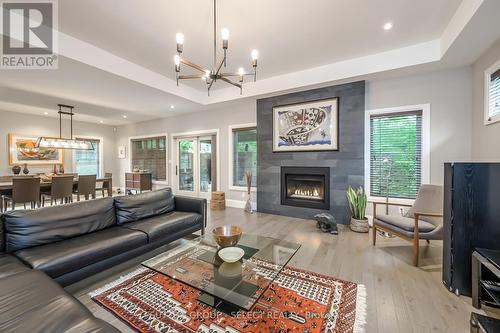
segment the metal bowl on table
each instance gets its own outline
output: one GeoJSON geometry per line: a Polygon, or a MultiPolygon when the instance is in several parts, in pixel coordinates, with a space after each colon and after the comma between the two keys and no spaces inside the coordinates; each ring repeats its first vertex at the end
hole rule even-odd
{"type": "Polygon", "coordinates": [[[213,236],[217,244],[221,247],[226,247],[235,246],[239,241],[241,237],[242,233],[242,229],[237,226],[223,226],[221,227],[217,227],[212,230],[213,236]]]}

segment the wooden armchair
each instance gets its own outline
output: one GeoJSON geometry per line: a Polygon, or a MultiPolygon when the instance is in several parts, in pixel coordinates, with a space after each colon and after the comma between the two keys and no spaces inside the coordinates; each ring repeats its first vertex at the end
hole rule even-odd
{"type": "Polygon", "coordinates": [[[376,245],[377,230],[381,230],[411,242],[413,242],[414,255],[413,260],[414,265],[418,267],[419,253],[419,239],[425,239],[428,244],[430,240],[443,240],[443,190],[441,186],[433,185],[422,185],[419,191],[416,199],[413,205],[381,202],[373,202],[373,245],[376,245]],[[403,216],[381,214],[377,214],[377,205],[385,205],[405,207],[410,207],[409,211],[403,216]]]}

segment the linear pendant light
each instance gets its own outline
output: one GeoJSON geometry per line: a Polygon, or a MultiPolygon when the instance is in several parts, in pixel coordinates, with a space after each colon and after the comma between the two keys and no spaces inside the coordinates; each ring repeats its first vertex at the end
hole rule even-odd
{"type": "Polygon", "coordinates": [[[59,138],[55,137],[39,137],[36,143],[35,148],[52,148],[61,149],[84,150],[95,150],[92,142],[88,140],[73,139],[73,112],[74,106],[66,105],[62,104],[58,104],[59,110],[58,112],[59,116],[59,126],[60,132],[59,138]],[[62,138],[62,115],[70,115],[70,138],[62,138]],[[70,111],[63,111],[62,108],[70,109],[70,111]]]}

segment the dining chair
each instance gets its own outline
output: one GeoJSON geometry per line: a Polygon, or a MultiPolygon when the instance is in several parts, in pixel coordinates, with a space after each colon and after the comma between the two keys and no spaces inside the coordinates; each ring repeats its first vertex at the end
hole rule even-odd
{"type": "Polygon", "coordinates": [[[76,191],[74,193],[77,197],[77,201],[80,201],[80,197],[83,195],[85,198],[85,200],[89,200],[89,198],[95,199],[96,197],[96,175],[80,175],[78,178],[78,183],[76,191]]]}
{"type": "Polygon", "coordinates": [[[55,201],[56,205],[59,198],[61,204],[71,202],[73,201],[73,175],[66,175],[62,176],[53,176],[51,182],[51,190],[46,192],[42,191],[41,193],[42,197],[42,205],[44,208],[46,199],[50,199],[51,206],[55,201]]]}
{"type": "MultiPolygon", "coordinates": [[[[102,193],[102,197],[104,197],[107,190],[108,189],[104,186],[104,182],[98,182],[96,186],[96,191],[100,191],[102,193]]],[[[112,173],[105,173],[104,179],[105,178],[112,178],[112,173]]]]}
{"type": "Polygon", "coordinates": [[[16,204],[24,204],[24,209],[26,209],[26,203],[30,203],[31,210],[36,208],[40,206],[40,177],[13,177],[12,180],[12,195],[3,195],[4,209],[7,210],[7,203],[11,202],[12,211],[16,208],[16,204]]]}
{"type": "Polygon", "coordinates": [[[443,240],[443,186],[424,184],[419,189],[417,196],[413,205],[381,202],[373,202],[373,222],[372,229],[373,245],[376,245],[377,230],[384,231],[408,241],[413,242],[413,262],[414,266],[418,266],[419,256],[419,239],[425,239],[429,244],[431,240],[443,240]],[[389,205],[394,206],[411,207],[404,216],[398,215],[377,214],[377,205],[389,205]]]}

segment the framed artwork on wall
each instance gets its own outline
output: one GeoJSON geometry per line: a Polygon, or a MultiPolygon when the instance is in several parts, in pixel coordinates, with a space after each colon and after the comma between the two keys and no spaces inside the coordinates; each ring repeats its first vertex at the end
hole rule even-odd
{"type": "Polygon", "coordinates": [[[118,158],[121,159],[125,159],[126,157],[126,146],[119,146],[118,149],[118,158]]]}
{"type": "Polygon", "coordinates": [[[284,152],[291,151],[295,152],[306,151],[337,151],[339,146],[338,109],[338,98],[332,98],[323,100],[279,106],[273,107],[273,152],[284,152]]]}
{"type": "Polygon", "coordinates": [[[64,161],[63,156],[63,152],[61,149],[49,148],[35,148],[38,136],[12,134],[11,132],[8,136],[9,148],[9,164],[12,165],[26,164],[31,165],[42,165],[63,164],[64,161]]]}

